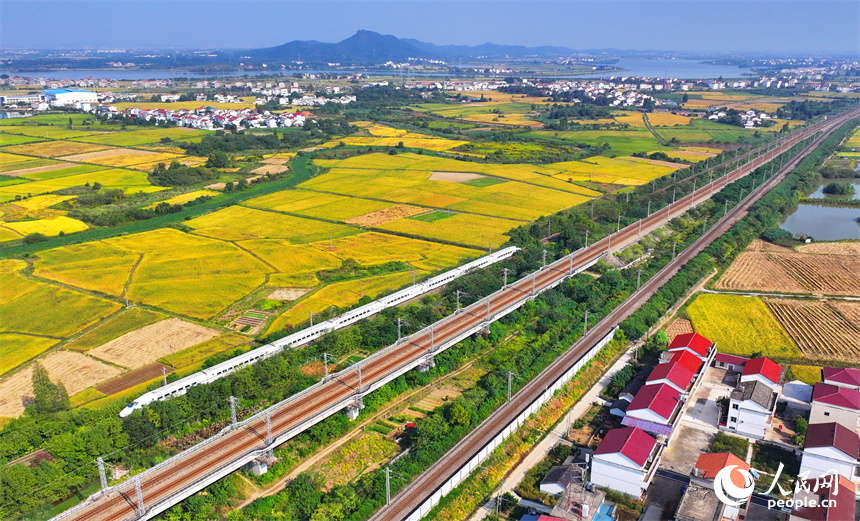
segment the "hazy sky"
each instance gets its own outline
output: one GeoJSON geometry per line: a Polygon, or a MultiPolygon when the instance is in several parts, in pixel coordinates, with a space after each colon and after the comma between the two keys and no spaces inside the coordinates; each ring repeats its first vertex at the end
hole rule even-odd
{"type": "Polygon", "coordinates": [[[272,46],[293,40],[340,41],[361,28],[441,44],[477,44],[486,42],[528,45],[558,45],[577,49],[600,48],[672,50],[685,51],[837,52],[860,54],[860,3],[856,0],[818,1],[703,1],[697,0],[633,1],[432,1],[400,0],[395,2],[347,1],[294,1],[130,0],[96,1],[0,0],[0,46],[7,48],[42,48],[109,47],[252,48],[272,46]]]}

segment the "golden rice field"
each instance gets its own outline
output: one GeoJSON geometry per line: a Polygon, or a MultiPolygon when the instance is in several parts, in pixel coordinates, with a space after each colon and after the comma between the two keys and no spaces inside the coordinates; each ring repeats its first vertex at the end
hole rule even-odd
{"type": "Polygon", "coordinates": [[[25,362],[48,350],[60,341],[55,339],[31,335],[12,333],[0,333],[0,374],[3,374],[11,370],[16,368],[25,362]]]}
{"type": "Polygon", "coordinates": [[[844,146],[851,148],[860,148],[860,128],[852,134],[846,142],[844,146]]]}
{"type": "Polygon", "coordinates": [[[109,147],[102,145],[64,140],[55,140],[8,147],[3,150],[5,151],[32,156],[53,157],[84,153],[104,150],[109,147]]]}
{"type": "Polygon", "coordinates": [[[316,190],[372,199],[477,213],[494,217],[531,221],[549,213],[553,213],[587,201],[588,197],[558,190],[516,182],[505,182],[489,184],[478,184],[482,179],[459,182],[452,181],[432,180],[432,176],[440,171],[429,166],[453,164],[460,169],[452,171],[478,173],[481,169],[456,161],[427,161],[421,155],[403,154],[393,157],[402,158],[397,162],[381,160],[387,155],[381,154],[369,154],[343,160],[317,162],[332,169],[328,172],[303,183],[300,187],[316,190]],[[368,168],[376,158],[382,161],[373,168],[368,168]],[[389,170],[385,167],[395,165],[401,168],[389,170]]]}
{"type": "Polygon", "coordinates": [[[220,195],[220,192],[212,190],[198,190],[190,192],[177,195],[168,199],[153,204],[144,208],[153,208],[162,202],[173,205],[176,204],[183,204],[204,196],[215,196],[220,195]]]}
{"type": "Polygon", "coordinates": [[[65,345],[64,348],[80,351],[86,351],[103,345],[110,341],[143,327],[168,318],[166,315],[136,307],[131,307],[122,311],[65,345]]]}
{"type": "Polygon", "coordinates": [[[432,270],[451,267],[466,259],[472,258],[478,255],[474,250],[399,236],[369,232],[338,239],[331,242],[325,241],[309,244],[310,247],[342,259],[352,259],[362,265],[372,265],[395,261],[408,262],[422,269],[432,270]]]}
{"type": "Polygon", "coordinates": [[[616,123],[629,125],[632,127],[646,128],[642,113],[638,112],[619,112],[614,114],[614,118],[616,123]]]}
{"type": "Polygon", "coordinates": [[[385,202],[296,189],[289,189],[245,201],[243,204],[251,207],[298,214],[311,217],[342,221],[386,208],[391,205],[385,202]]]}
{"type": "Polygon", "coordinates": [[[125,250],[103,241],[98,241],[65,246],[40,252],[39,258],[34,264],[34,275],[92,291],[96,291],[117,297],[121,297],[135,264],[141,259],[141,254],[125,250]]]}
{"type": "Polygon", "coordinates": [[[137,165],[144,163],[155,163],[160,162],[169,163],[174,160],[178,160],[184,156],[166,153],[161,153],[132,149],[115,148],[100,151],[63,157],[65,160],[70,161],[92,163],[112,167],[127,167],[137,165]]]}
{"type": "Polygon", "coordinates": [[[230,241],[258,239],[289,239],[292,244],[300,244],[349,235],[359,232],[355,228],[273,212],[238,206],[232,206],[185,222],[189,226],[194,229],[196,234],[208,237],[230,241]]]}
{"type": "Polygon", "coordinates": [[[486,249],[491,245],[496,249],[500,248],[509,238],[503,234],[522,224],[521,222],[491,217],[460,213],[455,213],[447,217],[430,222],[422,221],[412,218],[400,219],[379,225],[380,229],[413,235],[433,240],[442,240],[477,248],[486,249]]]}
{"type": "Polygon", "coordinates": [[[612,184],[627,185],[641,185],[670,173],[687,165],[668,166],[669,164],[640,158],[628,157],[611,158],[607,157],[592,157],[585,160],[552,164],[561,171],[554,175],[557,179],[569,181],[589,181],[612,184]]]}
{"type": "MultiPolygon", "coordinates": [[[[375,297],[380,293],[399,288],[412,282],[412,272],[404,272],[367,278],[361,281],[353,280],[330,284],[308,295],[278,317],[271,324],[268,331],[276,331],[284,328],[289,325],[295,326],[308,320],[310,311],[317,314],[331,307],[346,307],[352,305],[365,296],[375,297]]],[[[416,276],[421,277],[426,272],[417,272],[416,276]]]]}
{"type": "Polygon", "coordinates": [[[252,253],[257,257],[284,274],[294,274],[307,273],[314,274],[318,271],[337,268],[341,266],[341,258],[320,248],[315,248],[310,244],[293,245],[287,239],[258,239],[237,242],[238,246],[252,253]]]}
{"type": "Polygon", "coordinates": [[[167,189],[167,188],[153,186],[147,181],[147,173],[121,169],[108,169],[91,172],[47,179],[26,183],[0,187],[0,202],[6,202],[14,199],[16,195],[25,196],[43,194],[75,186],[83,186],[88,182],[91,186],[94,182],[98,182],[105,188],[112,188],[125,189],[128,193],[143,192],[148,193],[167,189]]]}
{"type": "Polygon", "coordinates": [[[4,261],[0,275],[0,294],[3,298],[0,302],[0,315],[4,316],[0,324],[0,332],[50,336],[57,338],[65,338],[106,317],[120,308],[119,304],[60,287],[28,279],[18,272],[25,266],[4,261]]]}
{"type": "Polygon", "coordinates": [[[82,221],[64,216],[58,216],[53,218],[11,222],[6,222],[1,225],[4,227],[10,229],[21,235],[26,235],[34,233],[40,233],[47,236],[52,236],[59,235],[61,232],[67,234],[85,230],[89,227],[82,221]]]}
{"type": "Polygon", "coordinates": [[[46,126],[24,125],[3,125],[1,131],[4,133],[29,136],[31,137],[47,139],[64,139],[111,134],[111,132],[105,132],[86,130],[74,130],[66,128],[66,126],[46,126]]]}
{"type": "Polygon", "coordinates": [[[667,112],[653,112],[646,115],[649,121],[652,126],[665,126],[688,125],[693,118],[686,116],[678,115],[667,112]]]}
{"type": "Polygon", "coordinates": [[[802,356],[801,352],[762,300],[758,298],[733,295],[699,294],[686,310],[696,332],[717,343],[718,351],[741,356],[747,356],[756,351],[762,352],[763,356],[772,357],[797,358],[802,356]]]}
{"type": "Polygon", "coordinates": [[[341,139],[324,144],[323,147],[333,147],[342,142],[347,145],[358,146],[386,146],[395,147],[402,142],[405,147],[441,151],[448,150],[466,143],[468,141],[440,138],[429,135],[411,132],[377,124],[361,125],[371,136],[348,136],[341,139]]]}
{"type": "Polygon", "coordinates": [[[121,147],[126,146],[138,146],[153,143],[160,143],[162,138],[167,137],[179,141],[197,138],[213,133],[208,131],[174,127],[173,128],[139,129],[108,133],[98,134],[77,138],[74,140],[90,143],[94,143],[121,147]]]}
{"type": "Polygon", "coordinates": [[[0,219],[4,222],[18,221],[26,219],[32,220],[41,219],[46,219],[64,215],[67,213],[63,210],[49,208],[66,200],[73,199],[75,196],[62,196],[51,194],[28,198],[3,204],[0,204],[0,219]]]}

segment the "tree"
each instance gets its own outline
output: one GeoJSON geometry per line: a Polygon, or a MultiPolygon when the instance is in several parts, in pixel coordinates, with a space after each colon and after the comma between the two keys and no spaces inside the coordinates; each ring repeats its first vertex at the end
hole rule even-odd
{"type": "Polygon", "coordinates": [[[798,436],[805,436],[808,426],[808,421],[802,416],[798,415],[794,420],[795,424],[795,431],[798,436]]]}
{"type": "Polygon", "coordinates": [[[223,168],[229,166],[230,159],[228,155],[224,152],[220,150],[214,150],[209,154],[208,159],[205,166],[211,168],[223,168]]]}
{"type": "Polygon", "coordinates": [[[448,411],[448,418],[451,423],[455,425],[468,425],[470,422],[469,413],[465,406],[461,403],[460,399],[452,403],[448,411]]]}
{"type": "Polygon", "coordinates": [[[688,94],[685,92],[683,95],[682,99],[682,103],[687,103],[689,99],[688,94]]]}
{"type": "Polygon", "coordinates": [[[68,394],[63,384],[51,382],[47,371],[42,364],[37,362],[34,367],[32,378],[34,397],[34,402],[37,412],[41,414],[52,413],[70,409],[70,403],[68,394]]]}

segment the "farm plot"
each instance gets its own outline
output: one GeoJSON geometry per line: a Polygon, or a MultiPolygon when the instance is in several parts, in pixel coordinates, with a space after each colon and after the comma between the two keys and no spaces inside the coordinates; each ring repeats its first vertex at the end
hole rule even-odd
{"type": "Polygon", "coordinates": [[[47,350],[58,343],[60,340],[36,336],[12,333],[0,333],[0,374],[3,374],[17,367],[47,350]]]}
{"type": "Polygon", "coordinates": [[[836,301],[831,301],[830,306],[837,310],[840,313],[851,323],[856,325],[860,324],[860,302],[836,301]]]}
{"type": "Polygon", "coordinates": [[[652,126],[663,127],[670,127],[686,125],[690,124],[692,118],[688,116],[677,115],[669,112],[653,112],[646,115],[649,121],[652,126]]]}
{"type": "Polygon", "coordinates": [[[860,241],[846,241],[842,242],[817,242],[798,246],[796,250],[801,253],[812,254],[837,255],[853,255],[860,256],[860,241]]]}
{"type": "Polygon", "coordinates": [[[169,318],[125,334],[101,346],[87,351],[90,355],[130,369],[137,369],[173,352],[177,352],[220,335],[217,330],[175,318],[169,318]]]}
{"type": "Polygon", "coordinates": [[[824,302],[818,301],[783,299],[765,299],[764,302],[798,345],[806,358],[821,360],[839,360],[853,362],[860,362],[860,326],[850,322],[841,314],[824,302]]]}
{"type": "Polygon", "coordinates": [[[7,222],[2,225],[21,235],[27,235],[35,233],[40,233],[46,236],[55,236],[61,233],[67,234],[85,230],[89,228],[85,223],[79,220],[63,216],[58,216],[53,218],[13,222],[7,222]]]}
{"type": "Polygon", "coordinates": [[[469,214],[454,214],[447,217],[429,222],[419,220],[415,218],[402,219],[382,224],[379,228],[390,231],[412,235],[429,239],[446,241],[470,247],[479,247],[484,250],[491,245],[495,248],[500,248],[509,238],[505,233],[521,225],[519,221],[469,214]]]}
{"type": "Polygon", "coordinates": [[[102,395],[112,395],[145,383],[162,376],[173,371],[173,368],[160,364],[151,364],[103,383],[94,388],[102,395]]]}
{"type": "Polygon", "coordinates": [[[34,275],[93,291],[96,291],[117,297],[121,296],[135,264],[140,260],[141,254],[127,251],[103,242],[93,242],[66,246],[40,252],[39,259],[34,262],[34,275]]]}
{"type": "Polygon", "coordinates": [[[848,255],[814,255],[795,253],[771,253],[770,255],[779,263],[796,279],[811,292],[818,294],[849,295],[860,295],[860,256],[848,255]]]}
{"type": "MultiPolygon", "coordinates": [[[[63,351],[57,351],[44,358],[41,362],[46,369],[52,381],[63,383],[69,394],[73,395],[92,386],[93,382],[99,382],[113,377],[119,374],[122,370],[78,353],[63,351]]],[[[18,417],[23,413],[24,407],[33,402],[32,375],[32,365],[23,370],[19,371],[0,382],[0,417],[18,417]]]]}
{"type": "Polygon", "coordinates": [[[715,284],[716,289],[757,291],[768,292],[807,293],[806,289],[786,271],[782,265],[771,258],[770,254],[766,252],[745,251],[740,254],[715,284]]]}
{"type": "Polygon", "coordinates": [[[10,134],[15,134],[29,136],[44,139],[60,139],[77,138],[89,136],[108,135],[113,133],[87,130],[75,130],[69,129],[64,126],[9,125],[2,125],[2,132],[10,134]]]}
{"type": "Polygon", "coordinates": [[[76,139],[78,141],[117,146],[137,146],[152,143],[159,142],[162,138],[167,137],[173,140],[184,140],[201,137],[212,133],[207,131],[179,128],[164,128],[162,129],[151,129],[117,132],[108,134],[94,135],[76,139]]]}
{"type": "Polygon", "coordinates": [[[110,148],[110,149],[93,152],[64,156],[63,159],[67,161],[91,163],[113,167],[127,167],[146,163],[163,162],[167,163],[183,157],[177,154],[161,153],[134,149],[110,148]]]}
{"type": "Polygon", "coordinates": [[[290,189],[245,201],[244,205],[255,208],[266,209],[289,213],[293,213],[309,217],[344,221],[391,206],[385,202],[298,189],[290,189]]]}
{"type": "Polygon", "coordinates": [[[785,377],[786,381],[797,380],[812,385],[821,381],[822,377],[821,373],[822,367],[818,366],[791,364],[793,365],[789,365],[788,371],[785,377]]]}
{"type": "Polygon", "coordinates": [[[364,227],[373,227],[398,219],[426,212],[425,208],[416,207],[407,205],[394,205],[383,209],[348,219],[344,222],[364,227]]]}
{"type": "Polygon", "coordinates": [[[3,150],[5,151],[32,156],[53,157],[92,152],[106,149],[108,146],[64,140],[56,140],[8,147],[3,150]]]}
{"type": "MultiPolygon", "coordinates": [[[[366,278],[362,280],[354,280],[330,284],[307,296],[274,320],[267,331],[271,332],[281,330],[288,326],[295,326],[309,320],[309,312],[317,314],[331,307],[341,308],[355,305],[364,295],[373,298],[383,292],[396,289],[412,282],[412,272],[405,272],[366,278]]],[[[420,277],[427,272],[417,272],[416,276],[420,277]]]]}
{"type": "Polygon", "coordinates": [[[0,325],[0,332],[21,333],[65,338],[102,319],[119,309],[118,304],[63,288],[27,279],[18,273],[24,266],[6,262],[0,275],[0,281],[3,287],[0,291],[0,316],[4,317],[0,325]]]}
{"type": "MultiPolygon", "coordinates": [[[[18,145],[40,141],[44,138],[38,138],[20,135],[15,135],[3,133],[0,133],[0,146],[18,145]]],[[[1,125],[0,129],[2,129],[1,125]]]]}
{"type": "Polygon", "coordinates": [[[556,139],[560,138],[570,142],[592,145],[610,144],[610,150],[604,153],[623,156],[631,155],[637,152],[645,152],[657,149],[660,144],[656,137],[645,128],[639,129],[611,130],[563,131],[557,132],[543,131],[531,132],[525,135],[545,139],[556,139]]]}
{"type": "Polygon", "coordinates": [[[318,470],[327,486],[331,488],[347,484],[362,474],[373,470],[392,457],[399,451],[398,445],[378,432],[366,431],[358,435],[317,465],[318,470]]]}
{"type": "Polygon", "coordinates": [[[310,244],[309,246],[342,259],[352,259],[362,265],[369,266],[394,261],[408,262],[424,270],[431,266],[435,269],[454,266],[462,260],[472,258],[478,255],[474,250],[392,235],[370,232],[343,238],[332,241],[324,241],[310,244]]]}
{"type": "Polygon", "coordinates": [[[642,113],[638,112],[620,112],[614,114],[614,119],[616,123],[630,125],[631,127],[646,128],[642,113]]]}
{"type": "Polygon", "coordinates": [[[280,239],[264,239],[258,240],[239,241],[237,245],[253,254],[282,273],[288,273],[292,274],[305,273],[314,274],[318,271],[337,268],[341,266],[341,259],[322,248],[313,248],[311,244],[305,245],[293,245],[288,240],[280,239]]]}
{"type": "Polygon", "coordinates": [[[143,327],[167,318],[167,315],[146,310],[137,307],[133,307],[123,311],[65,345],[64,348],[80,351],[84,351],[101,346],[112,340],[143,327]]]}
{"type": "Polygon", "coordinates": [[[34,169],[19,170],[13,173],[18,177],[33,181],[42,181],[79,174],[83,174],[105,170],[105,167],[93,165],[82,165],[74,166],[70,163],[60,163],[34,169]]]}
{"type": "Polygon", "coordinates": [[[676,164],[631,157],[616,158],[598,157],[591,157],[586,160],[557,163],[550,166],[558,171],[553,177],[565,181],[590,181],[609,184],[632,185],[642,185],[652,180],[669,174],[680,168],[685,168],[689,165],[676,164]]]}
{"type": "Polygon", "coordinates": [[[123,189],[130,193],[143,192],[148,193],[168,189],[164,187],[153,186],[147,181],[147,173],[121,169],[102,169],[83,173],[47,179],[24,184],[0,187],[0,202],[12,200],[18,195],[24,196],[48,193],[76,186],[83,186],[88,182],[91,186],[94,182],[98,182],[105,188],[112,188],[123,189]]]}
{"type": "Polygon", "coordinates": [[[163,202],[171,205],[182,204],[192,201],[201,197],[207,196],[212,197],[220,195],[220,192],[209,190],[197,190],[177,195],[144,208],[153,208],[163,202]]]}
{"type": "Polygon", "coordinates": [[[287,215],[238,206],[232,206],[185,222],[200,235],[229,241],[259,239],[289,239],[292,244],[308,243],[332,237],[341,237],[357,233],[355,228],[287,215]]]}
{"type": "Polygon", "coordinates": [[[159,359],[159,363],[166,365],[172,365],[177,368],[182,368],[194,365],[204,360],[209,357],[244,345],[248,343],[249,339],[241,335],[228,333],[187,348],[159,359]]]}
{"type": "Polygon", "coordinates": [[[729,295],[699,294],[686,310],[696,332],[716,342],[720,352],[743,356],[748,356],[757,350],[767,357],[790,358],[799,357],[803,355],[760,298],[729,295]]]}
{"type": "Polygon", "coordinates": [[[342,142],[350,146],[382,146],[395,147],[402,143],[405,147],[441,151],[452,149],[466,143],[466,141],[441,138],[424,134],[410,132],[406,130],[398,129],[376,124],[364,127],[369,136],[348,136],[341,139],[324,144],[323,147],[333,147],[342,142]]]}

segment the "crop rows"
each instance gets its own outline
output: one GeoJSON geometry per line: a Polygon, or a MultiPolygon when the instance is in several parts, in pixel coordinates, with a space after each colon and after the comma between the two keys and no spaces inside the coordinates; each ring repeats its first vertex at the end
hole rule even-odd
{"type": "Polygon", "coordinates": [[[821,301],[809,301],[786,299],[764,299],[767,306],[798,345],[805,356],[810,359],[860,361],[860,328],[850,322],[832,307],[821,301]]]}

